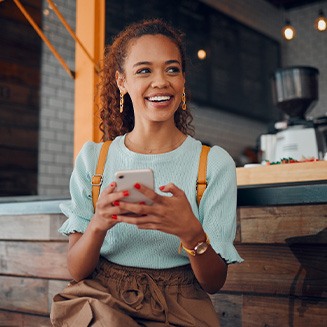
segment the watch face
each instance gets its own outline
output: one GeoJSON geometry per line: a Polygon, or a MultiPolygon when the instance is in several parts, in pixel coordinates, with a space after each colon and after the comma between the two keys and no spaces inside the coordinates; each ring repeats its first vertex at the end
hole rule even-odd
{"type": "Polygon", "coordinates": [[[197,254],[203,254],[207,249],[208,248],[208,244],[205,242],[201,242],[203,243],[199,243],[196,247],[195,250],[197,254]]]}

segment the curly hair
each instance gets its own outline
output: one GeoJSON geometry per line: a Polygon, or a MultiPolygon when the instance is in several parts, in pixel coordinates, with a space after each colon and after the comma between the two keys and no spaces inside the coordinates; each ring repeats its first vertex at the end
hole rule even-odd
{"type": "MultiPolygon", "coordinates": [[[[119,112],[120,93],[116,82],[115,75],[116,71],[123,74],[125,61],[127,57],[128,46],[131,40],[136,39],[145,35],[155,35],[159,34],[167,37],[176,44],[180,52],[182,63],[182,70],[185,74],[185,53],[182,41],[183,34],[161,19],[151,19],[131,24],[116,36],[112,44],[106,46],[103,66],[100,78],[100,116],[101,118],[100,129],[103,133],[103,140],[112,140],[117,136],[130,132],[134,127],[134,112],[132,102],[129,95],[125,93],[124,100],[124,109],[123,114],[119,112]]],[[[181,110],[181,103],[174,116],[174,120],[177,128],[185,134],[193,135],[194,129],[191,123],[193,118],[189,110],[181,110]]]]}

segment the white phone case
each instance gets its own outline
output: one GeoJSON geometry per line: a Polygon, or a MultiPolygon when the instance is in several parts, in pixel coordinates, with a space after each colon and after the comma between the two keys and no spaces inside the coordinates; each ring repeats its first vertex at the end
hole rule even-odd
{"type": "Polygon", "coordinates": [[[141,169],[139,170],[131,170],[119,171],[115,173],[115,180],[117,184],[116,190],[119,191],[129,190],[129,196],[124,198],[122,201],[137,203],[144,202],[148,205],[152,205],[153,201],[148,198],[137,190],[134,186],[137,183],[144,185],[154,190],[154,177],[152,169],[141,169]]]}

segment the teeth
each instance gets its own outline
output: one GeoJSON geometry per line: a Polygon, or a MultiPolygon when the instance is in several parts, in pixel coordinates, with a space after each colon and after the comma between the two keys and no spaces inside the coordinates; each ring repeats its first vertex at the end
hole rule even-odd
{"type": "Polygon", "coordinates": [[[155,96],[153,97],[149,97],[148,100],[151,101],[158,101],[156,102],[162,101],[166,101],[170,100],[171,97],[169,96],[155,96]]]}

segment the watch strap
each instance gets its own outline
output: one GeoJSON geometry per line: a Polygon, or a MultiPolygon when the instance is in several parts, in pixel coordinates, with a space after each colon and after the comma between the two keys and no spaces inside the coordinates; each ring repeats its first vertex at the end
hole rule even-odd
{"type": "Polygon", "coordinates": [[[179,248],[178,253],[181,253],[182,249],[186,252],[192,256],[196,256],[197,252],[196,251],[197,246],[202,243],[207,243],[205,244],[210,245],[210,240],[207,234],[205,232],[206,238],[207,239],[203,242],[199,242],[194,248],[195,249],[189,249],[183,246],[182,242],[180,242],[180,244],[179,248]]]}

